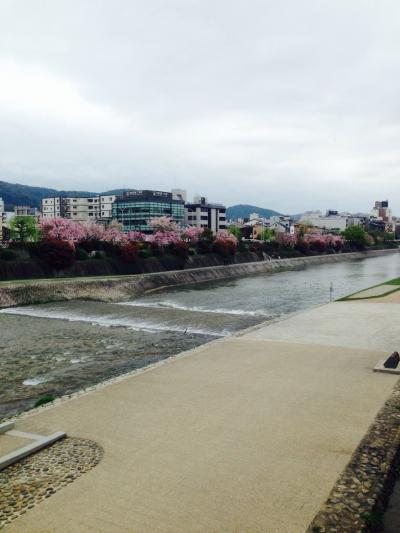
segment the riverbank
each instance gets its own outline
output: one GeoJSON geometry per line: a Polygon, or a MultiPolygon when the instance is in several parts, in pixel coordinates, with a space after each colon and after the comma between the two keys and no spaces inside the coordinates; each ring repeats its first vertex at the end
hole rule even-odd
{"type": "MultiPolygon", "coordinates": [[[[32,509],[12,523],[9,530],[29,532],[117,531],[126,530],[151,531],[261,531],[303,533],[323,503],[397,381],[397,376],[372,372],[377,360],[397,348],[400,340],[397,325],[400,319],[400,305],[356,301],[327,304],[292,316],[287,319],[205,345],[171,359],[147,371],[120,379],[115,383],[17,419],[17,430],[47,434],[61,429],[74,437],[96,441],[104,450],[104,457],[98,466],[32,509]]],[[[369,487],[361,485],[357,498],[371,499],[362,492],[369,487]]]]}
{"type": "Polygon", "coordinates": [[[255,262],[154,273],[124,276],[117,276],[63,279],[27,280],[0,282],[0,308],[41,303],[80,299],[114,302],[135,298],[148,292],[167,287],[263,273],[271,273],[285,270],[298,269],[311,265],[326,264],[398,253],[398,249],[388,249],[363,252],[346,253],[255,262]]]}

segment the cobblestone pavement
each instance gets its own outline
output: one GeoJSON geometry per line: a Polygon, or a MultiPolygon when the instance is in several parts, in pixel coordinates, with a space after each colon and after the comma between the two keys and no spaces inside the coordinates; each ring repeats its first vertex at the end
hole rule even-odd
{"type": "Polygon", "coordinates": [[[103,454],[102,448],[94,442],[86,439],[71,438],[67,437],[51,446],[12,465],[0,472],[0,529],[20,516],[43,500],[47,498],[98,464],[103,454]]]}

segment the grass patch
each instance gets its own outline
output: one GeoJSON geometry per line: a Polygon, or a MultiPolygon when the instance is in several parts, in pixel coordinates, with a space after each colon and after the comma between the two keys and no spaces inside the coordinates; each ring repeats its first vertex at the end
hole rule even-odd
{"type": "MultiPolygon", "coordinates": [[[[365,296],[355,297],[356,295],[368,290],[374,287],[369,287],[369,288],[358,291],[357,292],[338,299],[335,301],[359,301],[366,300],[383,298],[395,292],[399,291],[400,287],[394,289],[384,293],[376,295],[370,296],[365,296]]],[[[381,284],[384,285],[386,284],[381,284]]]]}
{"type": "Polygon", "coordinates": [[[375,285],[366,288],[351,294],[347,295],[334,301],[349,301],[364,300],[371,299],[382,298],[399,290],[400,286],[400,278],[394,278],[394,279],[375,285]],[[365,296],[367,297],[360,296],[359,298],[355,297],[357,295],[374,288],[388,285],[394,286],[394,288],[385,293],[380,294],[371,296],[365,296]]]}
{"type": "Polygon", "coordinates": [[[47,394],[38,399],[35,403],[33,407],[34,408],[36,408],[46,404],[54,401],[55,399],[55,397],[53,395],[49,394],[47,394]]]}
{"type": "Polygon", "coordinates": [[[384,283],[386,285],[395,285],[400,286],[400,278],[396,278],[394,279],[393,279],[384,283]]]}

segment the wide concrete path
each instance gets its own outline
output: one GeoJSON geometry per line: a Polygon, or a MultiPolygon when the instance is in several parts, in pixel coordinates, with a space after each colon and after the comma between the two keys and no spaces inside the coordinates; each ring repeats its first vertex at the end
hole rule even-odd
{"type": "Polygon", "coordinates": [[[399,348],[399,334],[400,305],[342,302],[320,307],[238,337],[215,342],[149,371],[20,420],[15,429],[46,434],[62,429],[72,436],[94,439],[105,448],[104,458],[98,466],[15,521],[8,530],[24,532],[204,532],[303,532],[322,503],[397,380],[396,376],[371,372],[374,365],[388,351],[399,348]]]}

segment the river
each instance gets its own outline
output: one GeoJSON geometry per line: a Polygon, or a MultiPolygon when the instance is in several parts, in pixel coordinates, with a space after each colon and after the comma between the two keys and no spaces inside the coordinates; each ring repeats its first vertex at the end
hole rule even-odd
{"type": "Polygon", "coordinates": [[[72,301],[6,309],[0,310],[0,419],[31,407],[37,399],[46,394],[57,396],[72,393],[110,378],[151,364],[186,350],[268,320],[278,319],[294,312],[330,301],[330,285],[335,299],[400,275],[400,255],[394,254],[385,256],[307,267],[302,269],[198,284],[156,292],[130,302],[110,303],[87,301],[72,301]]]}

